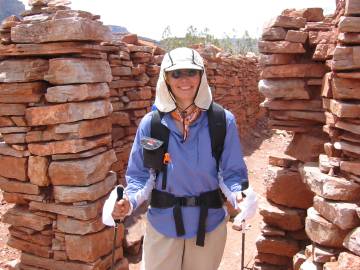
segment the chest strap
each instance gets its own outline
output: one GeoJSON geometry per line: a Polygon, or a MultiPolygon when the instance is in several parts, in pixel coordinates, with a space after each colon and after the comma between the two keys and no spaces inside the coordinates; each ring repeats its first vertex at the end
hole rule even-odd
{"type": "Polygon", "coordinates": [[[154,189],[153,189],[151,197],[150,205],[155,208],[168,208],[173,207],[173,214],[175,222],[175,225],[177,236],[181,236],[185,234],[185,232],[181,210],[181,207],[200,207],[200,213],[197,234],[196,245],[200,246],[204,246],[205,236],[206,219],[208,215],[208,208],[222,208],[223,200],[220,189],[218,189],[202,193],[198,196],[182,197],[177,197],[170,193],[154,189]]]}

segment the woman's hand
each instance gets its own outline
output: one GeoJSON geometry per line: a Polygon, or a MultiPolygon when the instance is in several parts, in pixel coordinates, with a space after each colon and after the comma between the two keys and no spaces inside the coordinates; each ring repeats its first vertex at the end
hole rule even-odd
{"type": "Polygon", "coordinates": [[[130,209],[130,203],[128,199],[129,198],[124,197],[124,198],[115,203],[114,210],[113,208],[112,216],[114,219],[115,220],[121,220],[125,218],[125,217],[128,213],[130,209]]]}

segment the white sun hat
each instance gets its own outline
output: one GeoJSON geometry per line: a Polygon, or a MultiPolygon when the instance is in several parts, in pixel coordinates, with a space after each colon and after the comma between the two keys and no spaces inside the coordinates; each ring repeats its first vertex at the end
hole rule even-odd
{"type": "Polygon", "coordinates": [[[194,50],[189,48],[181,47],[182,48],[177,48],[171,51],[165,55],[161,65],[161,68],[156,88],[156,92],[155,103],[156,108],[163,112],[168,112],[172,111],[177,108],[172,95],[169,90],[165,80],[165,73],[169,71],[181,69],[194,69],[202,71],[202,76],[200,85],[198,91],[196,98],[195,96],[194,104],[198,107],[202,109],[207,110],[210,106],[212,101],[212,97],[211,90],[208,84],[204,65],[203,60],[199,53],[194,50]]]}

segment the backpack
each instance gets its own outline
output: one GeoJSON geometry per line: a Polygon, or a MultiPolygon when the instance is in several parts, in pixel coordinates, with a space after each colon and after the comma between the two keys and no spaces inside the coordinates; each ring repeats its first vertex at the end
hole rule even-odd
{"type": "MultiPolygon", "coordinates": [[[[216,160],[217,171],[219,171],[219,164],[222,152],[223,152],[225,136],[226,136],[226,119],[225,112],[224,108],[220,105],[214,102],[212,103],[207,111],[209,131],[211,141],[212,155],[216,160]]],[[[165,154],[166,156],[168,147],[170,130],[167,127],[161,124],[161,120],[165,113],[158,111],[160,110],[155,110],[152,112],[151,125],[151,138],[153,138],[162,141],[163,143],[162,147],[163,151],[161,155],[165,154]]],[[[167,164],[163,161],[160,168],[159,166],[157,170],[157,175],[159,172],[159,170],[163,172],[162,187],[163,190],[166,189],[167,177],[167,164]]]]}

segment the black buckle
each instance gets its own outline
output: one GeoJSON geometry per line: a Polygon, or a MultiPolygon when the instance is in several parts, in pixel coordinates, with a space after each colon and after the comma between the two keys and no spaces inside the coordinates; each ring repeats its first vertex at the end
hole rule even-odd
{"type": "Polygon", "coordinates": [[[194,196],[190,197],[176,197],[176,204],[180,205],[181,206],[187,206],[191,207],[198,206],[199,204],[199,198],[194,196]]]}

